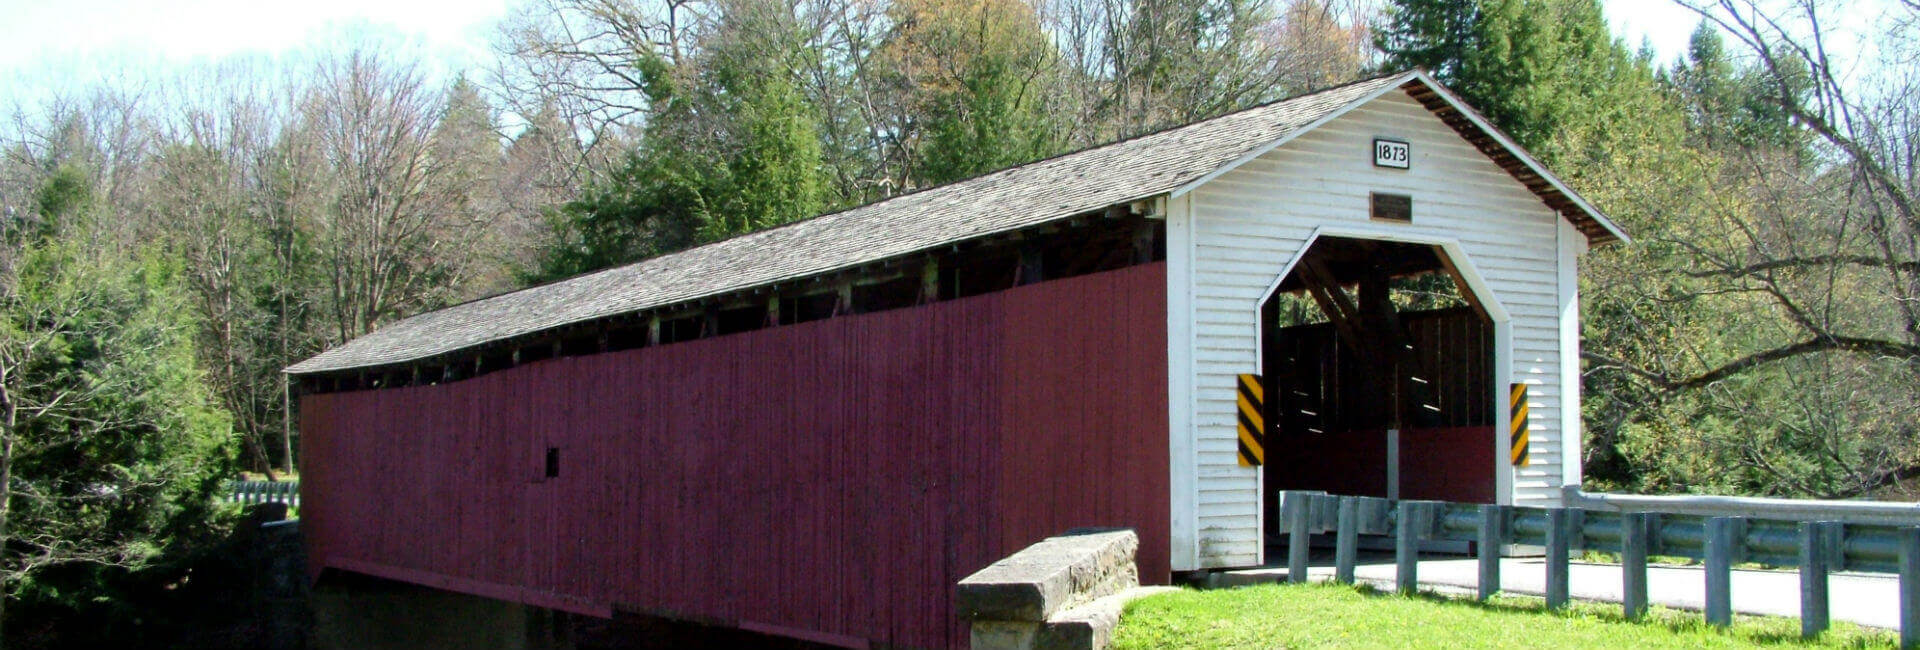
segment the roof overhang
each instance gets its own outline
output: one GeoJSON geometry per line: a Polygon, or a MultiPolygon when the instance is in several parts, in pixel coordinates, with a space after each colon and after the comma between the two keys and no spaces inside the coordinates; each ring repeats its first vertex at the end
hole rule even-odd
{"type": "Polygon", "coordinates": [[[1395,90],[1403,91],[1420,103],[1530,190],[1550,208],[1568,220],[1586,236],[1590,246],[1631,241],[1630,237],[1602,212],[1570,188],[1528,152],[1474,109],[1423,71],[1416,70],[1402,74],[1399,80],[1355,100],[1308,125],[1274,141],[1256,148],[1230,163],[1171,191],[1170,196],[1182,195],[1238,167],[1395,90]]]}

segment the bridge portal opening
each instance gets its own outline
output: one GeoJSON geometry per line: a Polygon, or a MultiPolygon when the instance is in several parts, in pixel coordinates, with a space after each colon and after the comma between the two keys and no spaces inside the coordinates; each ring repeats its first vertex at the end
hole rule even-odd
{"type": "MultiPolygon", "coordinates": [[[[1483,304],[1441,246],[1341,237],[1318,237],[1260,308],[1260,329],[1266,437],[1263,489],[1266,513],[1276,513],[1276,492],[1283,490],[1319,490],[1333,494],[1491,503],[1496,499],[1494,326],[1483,304]]],[[[1278,516],[1268,517],[1269,534],[1276,532],[1278,516]]]]}

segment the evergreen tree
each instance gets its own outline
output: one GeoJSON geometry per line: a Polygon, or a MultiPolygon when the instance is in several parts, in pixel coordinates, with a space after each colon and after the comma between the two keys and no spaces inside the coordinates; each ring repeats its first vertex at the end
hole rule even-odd
{"type": "MultiPolygon", "coordinates": [[[[1377,32],[1376,45],[1384,54],[1383,67],[1393,71],[1415,68],[1426,69],[1525,147],[1538,151],[1554,134],[1565,107],[1557,104],[1567,83],[1584,83],[1568,65],[1593,47],[1584,41],[1595,36],[1585,30],[1560,23],[1565,14],[1588,5],[1597,14],[1599,6],[1590,0],[1394,0],[1386,11],[1386,23],[1377,32]]],[[[1607,36],[1603,23],[1597,37],[1605,44],[1607,36]]]]}
{"type": "MultiPolygon", "coordinates": [[[[1672,85],[1684,102],[1692,130],[1705,146],[1722,148],[1763,147],[1781,150],[1801,150],[1807,146],[1806,133],[1794,125],[1780,98],[1780,86],[1768,72],[1735,63],[1726,51],[1724,37],[1709,24],[1703,23],[1692,33],[1686,58],[1676,64],[1670,75],[1672,85]]],[[[1789,59],[1781,72],[1796,100],[1809,89],[1810,81],[1796,59],[1789,59]]]]}
{"type": "Polygon", "coordinates": [[[638,52],[636,66],[652,112],[640,145],[607,177],[591,185],[576,199],[548,214],[556,241],[524,280],[548,281],[669,252],[818,214],[826,207],[827,181],[823,166],[817,115],[795,77],[812,52],[789,6],[753,0],[722,2],[723,17],[700,44],[700,55],[681,67],[652,52],[638,52]]]}
{"type": "Polygon", "coordinates": [[[922,136],[915,146],[914,181],[921,184],[946,183],[1041,158],[1056,152],[1062,143],[1062,130],[1043,103],[1052,93],[1050,76],[1055,54],[1029,6],[1017,0],[901,0],[891,5],[896,28],[884,51],[903,92],[912,98],[922,136]]]}
{"type": "Polygon", "coordinates": [[[736,0],[723,4],[724,17],[706,49],[699,88],[701,107],[721,117],[721,138],[714,154],[725,173],[706,179],[701,195],[708,207],[700,228],[702,240],[716,240],[818,214],[824,207],[826,180],[823,173],[818,114],[799,86],[798,75],[811,51],[790,6],[762,0],[736,0]]]}
{"type": "Polygon", "coordinates": [[[1481,45],[1482,0],[1394,0],[1385,7],[1383,23],[1375,29],[1375,47],[1383,53],[1382,68],[1388,72],[1422,68],[1449,85],[1465,77],[1465,62],[1481,45]]]}
{"type": "Polygon", "coordinates": [[[37,209],[42,223],[56,226],[10,233],[0,268],[0,486],[0,594],[0,603],[81,604],[98,595],[98,571],[140,568],[176,541],[212,524],[213,492],[230,469],[230,427],[225,414],[212,406],[195,361],[193,313],[174,267],[155,255],[96,248],[86,230],[93,202],[88,188],[68,169],[42,184],[37,209]]]}

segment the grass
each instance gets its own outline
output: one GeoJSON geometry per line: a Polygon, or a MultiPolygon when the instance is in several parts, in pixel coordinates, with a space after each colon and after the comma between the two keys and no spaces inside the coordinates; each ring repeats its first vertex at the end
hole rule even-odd
{"type": "Polygon", "coordinates": [[[1836,622],[1832,630],[1812,642],[1800,640],[1798,619],[1770,617],[1737,617],[1733,626],[1725,631],[1707,626],[1697,613],[1655,608],[1642,623],[1623,620],[1617,604],[1577,603],[1562,612],[1547,612],[1541,598],[1499,597],[1485,603],[1428,594],[1409,596],[1378,592],[1367,587],[1322,583],[1303,585],[1270,585],[1218,590],[1186,590],[1144,598],[1129,604],[1116,633],[1114,647],[1121,650],[1164,648],[1473,648],[1742,648],[1790,646],[1825,648],[1896,648],[1897,640],[1893,633],[1836,622]]]}

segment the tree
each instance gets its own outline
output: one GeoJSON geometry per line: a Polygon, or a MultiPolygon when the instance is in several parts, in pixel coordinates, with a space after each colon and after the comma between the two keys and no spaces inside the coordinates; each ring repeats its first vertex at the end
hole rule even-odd
{"type": "Polygon", "coordinates": [[[1391,70],[1424,68],[1531,151],[1544,154],[1566,111],[1582,109],[1578,102],[1596,95],[1581,90],[1596,79],[1598,55],[1611,54],[1612,47],[1597,3],[1589,0],[1401,0],[1390,3],[1384,27],[1376,32],[1376,45],[1386,54],[1382,66],[1391,70]]]}
{"type": "MultiPolygon", "coordinates": [[[[817,112],[802,91],[798,78],[805,59],[813,55],[790,6],[759,0],[732,0],[721,3],[722,16],[716,31],[702,44],[703,56],[697,73],[700,83],[691,89],[692,106],[675,107],[675,116],[688,107],[720,115],[717,142],[682,141],[678,146],[713,146],[716,150],[707,155],[719,161],[725,174],[708,180],[701,201],[710,207],[701,222],[701,237],[711,241],[812,216],[825,209],[825,186],[817,112]]],[[[650,137],[647,148],[656,151],[670,145],[650,137]]]]}
{"type": "Polygon", "coordinates": [[[1282,12],[1275,39],[1279,56],[1278,83],[1284,92],[1297,93],[1333,86],[1359,78],[1370,53],[1370,44],[1365,22],[1350,17],[1359,11],[1351,6],[1344,9],[1337,0],[1295,0],[1282,12]]]}
{"type": "Polygon", "coordinates": [[[393,63],[371,52],[355,51],[316,66],[317,85],[304,95],[291,136],[312,151],[300,173],[308,176],[301,186],[320,195],[308,223],[317,260],[326,277],[325,309],[336,341],[351,339],[403,314],[444,303],[469,291],[469,282],[479,273],[475,251],[491,228],[491,216],[470,210],[457,165],[435,155],[433,132],[445,109],[441,96],[426,89],[416,66],[393,63]]]}
{"type": "MultiPolygon", "coordinates": [[[[1700,139],[1701,146],[1732,151],[1744,148],[1804,151],[1809,143],[1805,132],[1796,127],[1777,95],[1781,91],[1762,70],[1735,62],[1719,29],[1704,21],[1691,36],[1687,57],[1676,63],[1671,74],[1671,82],[1686,106],[1693,134],[1700,139]]],[[[1789,61],[1785,73],[1789,81],[1784,92],[1791,96],[1803,96],[1809,91],[1807,75],[1796,63],[1789,61]]]]}
{"type": "Polygon", "coordinates": [[[556,280],[690,247],[699,241],[701,197],[696,186],[678,172],[679,162],[635,153],[608,178],[587,188],[581,196],[547,213],[553,238],[543,250],[538,266],[523,274],[523,282],[534,283],[556,280]]]}
{"type": "Polygon", "coordinates": [[[180,275],[192,294],[202,343],[197,346],[211,387],[233,419],[254,470],[271,472],[274,466],[266,444],[278,427],[270,423],[280,399],[276,368],[260,367],[276,360],[260,357],[263,334],[254,327],[268,321],[256,294],[265,289],[256,273],[268,253],[263,223],[255,217],[243,161],[231,156],[243,153],[211,141],[214,134],[199,131],[166,149],[154,161],[160,185],[152,205],[159,218],[170,221],[161,242],[181,263],[180,275]]]}
{"type": "Polygon", "coordinates": [[[638,148],[609,177],[590,186],[583,197],[552,213],[556,242],[529,280],[555,279],[813,216],[825,208],[827,176],[823,166],[817,115],[801,90],[798,77],[811,53],[789,7],[750,0],[722,3],[723,12],[712,30],[685,47],[697,48],[680,67],[650,51],[638,52],[637,68],[653,115],[638,148]]]}
{"type": "Polygon", "coordinates": [[[1728,459],[1750,488],[1784,494],[1838,497],[1867,493],[1920,473],[1914,413],[1920,409],[1914,373],[1920,369],[1920,288],[1915,275],[1920,259],[1920,216],[1914,208],[1915,60],[1910,37],[1920,9],[1906,3],[1888,6],[1878,24],[1887,25],[1874,60],[1845,60],[1826,50],[1828,6],[1814,1],[1777,4],[1724,0],[1690,4],[1718,30],[1734,39],[1756,68],[1717,74],[1712,43],[1696,39],[1697,57],[1679,78],[1695,100],[1699,138],[1723,152],[1728,162],[1715,181],[1727,189],[1707,236],[1673,239],[1690,261],[1682,271],[1697,287],[1679,299],[1738,303],[1743,310],[1720,345],[1663,365],[1614,358],[1608,366],[1661,395],[1684,395],[1706,403],[1742,434],[1710,442],[1704,448],[1728,459]],[[1851,70],[1873,73],[1850,78],[1851,70]]]}
{"type": "Polygon", "coordinates": [[[493,108],[476,85],[461,76],[443,94],[443,108],[431,131],[429,155],[435,165],[443,169],[441,182],[447,203],[444,209],[451,214],[467,216],[475,228],[470,290],[480,293],[499,293],[516,288],[511,272],[515,262],[508,238],[518,233],[504,198],[505,190],[497,181],[505,162],[502,141],[493,108]]]}
{"type": "Polygon", "coordinates": [[[50,596],[59,590],[36,581],[49,568],[78,565],[136,567],[152,558],[167,539],[208,523],[213,491],[225,471],[230,432],[225,415],[210,404],[194,360],[192,313],[173,269],[154,256],[87,247],[93,200],[80,172],[64,167],[42,186],[35,212],[54,228],[18,228],[18,222],[6,224],[4,254],[0,256],[0,487],[0,608],[24,594],[50,596]]]}
{"type": "Polygon", "coordinates": [[[901,0],[892,4],[894,31],[882,48],[884,60],[898,92],[909,97],[915,134],[908,136],[913,163],[907,184],[942,184],[1056,154],[1063,141],[1064,129],[1045,102],[1059,92],[1054,80],[1056,54],[1030,8],[1019,0],[901,0]]]}
{"type": "Polygon", "coordinates": [[[627,137],[654,122],[652,111],[660,106],[648,87],[660,70],[685,68],[697,50],[696,38],[714,22],[719,9],[708,0],[666,0],[642,2],[623,0],[537,0],[526,3],[502,24],[498,52],[502,61],[492,81],[509,109],[523,115],[540,115],[574,133],[575,148],[555,149],[576,187],[624,160],[622,153],[633,144],[627,137]]]}
{"type": "Polygon", "coordinates": [[[1389,3],[1385,10],[1383,23],[1374,30],[1374,45],[1384,56],[1381,67],[1387,70],[1423,69],[1449,85],[1469,76],[1468,65],[1472,53],[1480,47],[1486,36],[1482,25],[1485,13],[1482,0],[1398,0],[1389,3]]]}

